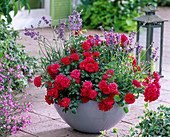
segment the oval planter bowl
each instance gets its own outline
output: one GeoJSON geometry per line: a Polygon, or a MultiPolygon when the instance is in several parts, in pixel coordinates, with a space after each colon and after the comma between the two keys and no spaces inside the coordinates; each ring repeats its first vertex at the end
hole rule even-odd
{"type": "Polygon", "coordinates": [[[55,103],[55,107],[59,114],[65,122],[73,128],[79,131],[89,133],[99,133],[100,131],[107,130],[111,128],[117,124],[125,115],[124,111],[123,113],[123,108],[120,108],[118,104],[114,104],[113,108],[110,110],[105,112],[98,109],[98,103],[94,101],[90,101],[86,103],[83,103],[85,104],[80,103],[76,114],[73,114],[69,109],[66,113],[61,111],[63,108],[56,104],[55,103]]]}

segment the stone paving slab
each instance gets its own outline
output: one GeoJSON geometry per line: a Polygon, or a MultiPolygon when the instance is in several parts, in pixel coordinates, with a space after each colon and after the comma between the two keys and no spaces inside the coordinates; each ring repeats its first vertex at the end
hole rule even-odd
{"type": "MultiPolygon", "coordinates": [[[[34,106],[33,111],[32,111],[26,114],[30,115],[33,121],[32,123],[21,131],[18,132],[15,136],[20,137],[31,137],[35,136],[40,137],[98,137],[101,135],[97,134],[87,134],[76,131],[71,128],[61,119],[59,115],[56,111],[53,105],[49,106],[45,101],[44,97],[46,93],[46,92],[45,88],[37,88],[31,83],[28,90],[30,94],[27,98],[27,101],[31,101],[34,106]]],[[[165,23],[164,36],[163,60],[163,72],[164,78],[161,79],[161,95],[158,100],[149,104],[149,108],[156,110],[157,107],[161,104],[163,104],[170,107],[170,99],[169,101],[170,95],[170,41],[170,8],[160,8],[160,11],[157,12],[157,14],[164,18],[169,20],[169,22],[165,23]]],[[[121,122],[120,122],[115,126],[118,130],[119,131],[119,135],[121,136],[126,133],[127,134],[129,129],[132,124],[138,122],[137,116],[142,114],[143,113],[144,105],[144,97],[140,95],[140,98],[131,106],[130,111],[121,122]]],[[[20,34],[23,38],[22,40],[18,40],[18,43],[21,43],[26,46],[26,50],[31,51],[31,56],[39,57],[38,53],[39,49],[38,45],[37,44],[34,40],[23,35],[23,31],[22,30],[20,34]],[[23,39],[27,39],[26,41],[23,39]]],[[[43,32],[44,35],[51,39],[52,38],[52,34],[50,29],[49,28],[45,28],[43,32]]],[[[88,34],[94,35],[96,33],[102,33],[98,30],[88,30],[88,34]]],[[[112,129],[111,128],[106,135],[110,136],[117,137],[109,133],[112,129]]],[[[41,28],[38,30],[42,32],[41,28]]],[[[14,137],[14,135],[13,136],[10,137],[14,137]]]]}

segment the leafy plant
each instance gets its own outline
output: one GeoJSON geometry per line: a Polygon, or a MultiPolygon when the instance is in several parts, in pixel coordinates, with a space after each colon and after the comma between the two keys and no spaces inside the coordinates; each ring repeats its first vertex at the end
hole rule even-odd
{"type": "Polygon", "coordinates": [[[35,75],[36,69],[38,67],[38,63],[36,58],[35,57],[31,57],[29,56],[27,51],[25,50],[23,45],[19,44],[17,44],[15,40],[18,34],[18,32],[11,29],[6,25],[4,24],[6,23],[1,22],[0,25],[0,34],[1,38],[0,47],[0,59],[2,59],[1,65],[6,65],[7,68],[5,69],[14,69],[17,73],[18,71],[18,75],[22,75],[22,77],[18,78],[15,76],[16,77],[11,77],[12,80],[11,87],[14,90],[22,92],[23,88],[27,86],[28,85],[28,81],[32,81],[33,76],[35,75]]]}
{"type": "MultiPolygon", "coordinates": [[[[139,123],[137,123],[135,127],[130,129],[130,135],[123,135],[123,137],[131,137],[135,136],[142,137],[158,137],[156,136],[166,137],[164,136],[169,137],[170,135],[170,108],[163,105],[160,105],[157,109],[157,111],[152,111],[154,110],[147,109],[148,105],[148,103],[146,103],[145,106],[145,110],[143,110],[144,114],[144,116],[139,116],[137,117],[141,119],[139,123]]],[[[117,134],[118,137],[118,132],[115,128],[112,133],[117,134]]],[[[105,132],[104,132],[100,132],[102,133],[102,137],[107,135],[106,134],[105,132]]]]}
{"type": "Polygon", "coordinates": [[[27,6],[30,11],[29,3],[28,5],[27,0],[11,0],[13,1],[9,0],[1,0],[0,5],[0,20],[3,14],[7,20],[8,23],[11,23],[12,22],[12,18],[11,17],[10,12],[14,10],[14,16],[16,15],[19,9],[19,2],[22,9],[22,7],[26,7],[27,6]]]}
{"type": "Polygon", "coordinates": [[[170,0],[158,0],[158,2],[157,0],[158,6],[168,6],[169,8],[170,4],[170,0]]]}
{"type": "Polygon", "coordinates": [[[82,5],[79,5],[78,8],[80,12],[83,8],[82,16],[81,14],[83,21],[83,26],[84,28],[93,29],[99,29],[99,26],[102,26],[104,29],[109,30],[113,26],[115,31],[123,32],[127,32],[134,31],[136,28],[136,23],[131,20],[139,15],[140,15],[138,11],[140,11],[142,7],[144,7],[147,3],[151,3],[155,4],[156,3],[150,0],[149,1],[143,0],[112,0],[114,1],[108,0],[98,0],[94,1],[90,2],[92,3],[88,3],[88,1],[83,1],[82,5]]]}

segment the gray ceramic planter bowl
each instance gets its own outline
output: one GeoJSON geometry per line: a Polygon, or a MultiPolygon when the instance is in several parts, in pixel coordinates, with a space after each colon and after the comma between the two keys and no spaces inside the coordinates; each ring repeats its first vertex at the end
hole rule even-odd
{"type": "Polygon", "coordinates": [[[105,112],[98,109],[98,103],[94,101],[90,101],[86,103],[83,103],[85,104],[80,103],[76,114],[73,114],[70,110],[65,113],[66,112],[62,112],[62,110],[63,108],[56,104],[55,103],[55,107],[59,114],[65,122],[73,128],[79,131],[89,133],[99,133],[100,131],[107,130],[111,128],[117,124],[125,115],[124,111],[123,113],[123,108],[121,108],[117,105],[119,104],[114,104],[113,108],[110,110],[105,112]]]}

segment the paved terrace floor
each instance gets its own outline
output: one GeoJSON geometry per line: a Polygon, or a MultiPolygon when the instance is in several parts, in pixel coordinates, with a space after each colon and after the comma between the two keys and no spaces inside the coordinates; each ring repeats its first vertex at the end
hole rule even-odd
{"type": "MultiPolygon", "coordinates": [[[[73,129],[62,120],[55,109],[53,105],[49,106],[44,100],[44,96],[46,92],[45,88],[37,88],[31,83],[28,88],[30,95],[26,99],[34,105],[33,111],[27,113],[26,115],[30,115],[32,119],[33,123],[28,126],[11,137],[17,136],[18,137],[67,137],[65,136],[72,137],[98,137],[101,135],[99,134],[89,134],[81,133],[73,129]]],[[[163,62],[163,72],[164,78],[161,79],[161,83],[162,87],[161,90],[161,94],[158,100],[152,103],[150,103],[149,107],[153,109],[155,109],[161,104],[163,104],[169,107],[170,107],[170,7],[168,8],[161,8],[158,12],[157,14],[164,18],[169,20],[169,22],[165,23],[164,36],[163,62]]],[[[136,101],[134,105],[132,105],[130,111],[122,121],[118,123],[115,127],[119,130],[119,134],[120,136],[125,133],[128,133],[128,129],[129,130],[132,123],[138,122],[137,116],[141,114],[142,114],[144,107],[143,103],[144,105],[143,97],[140,97],[140,99],[136,101]]],[[[21,40],[16,41],[26,46],[26,50],[31,51],[31,55],[37,57],[38,57],[38,52],[39,48],[35,41],[23,35],[23,31],[21,31],[20,35],[24,38],[21,40]]],[[[50,39],[52,35],[51,32],[49,28],[45,28],[47,29],[44,29],[43,34],[47,36],[50,39]]],[[[100,32],[95,30],[91,30],[87,32],[90,34],[98,33],[100,32]]],[[[111,136],[109,133],[107,134],[111,136]]],[[[112,129],[108,130],[111,131],[112,129]]]]}

